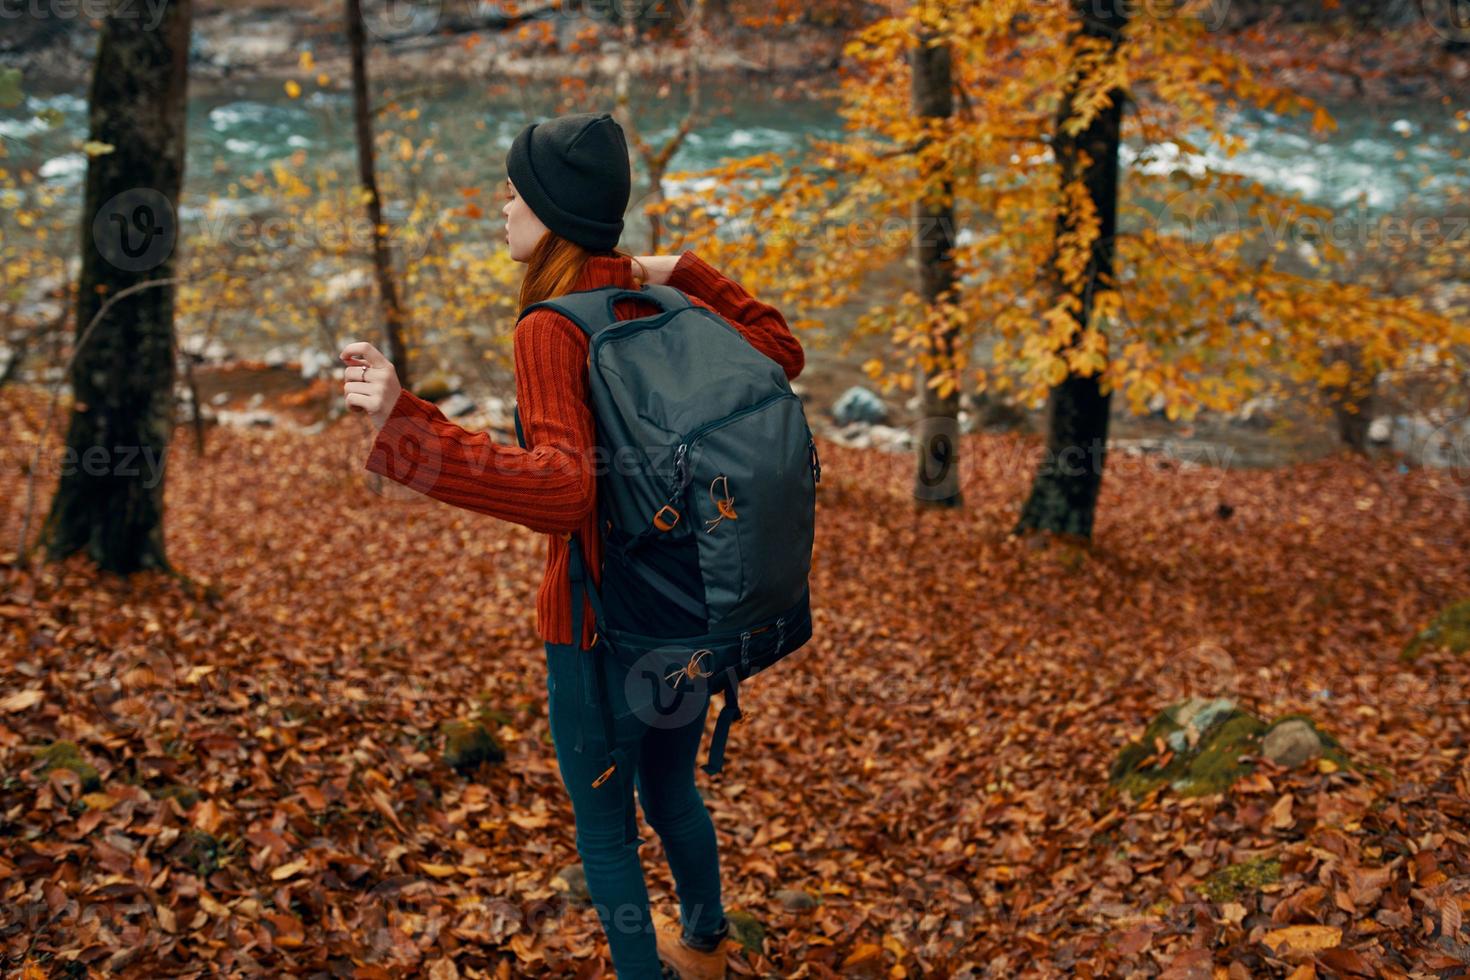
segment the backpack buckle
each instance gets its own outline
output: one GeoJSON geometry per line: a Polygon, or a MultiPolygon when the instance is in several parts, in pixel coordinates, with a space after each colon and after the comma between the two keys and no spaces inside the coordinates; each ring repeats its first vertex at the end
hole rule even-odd
{"type": "Polygon", "coordinates": [[[679,512],[669,504],[666,503],[653,517],[653,524],[662,531],[666,531],[671,530],[680,518],[679,512]],[[668,520],[664,515],[665,510],[673,514],[673,520],[668,520]]]}

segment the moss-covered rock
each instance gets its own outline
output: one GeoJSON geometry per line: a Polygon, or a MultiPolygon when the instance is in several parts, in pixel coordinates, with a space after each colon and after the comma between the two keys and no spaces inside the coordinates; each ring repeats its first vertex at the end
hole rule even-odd
{"type": "Polygon", "coordinates": [[[447,721],[440,728],[445,740],[444,761],[459,774],[467,776],[485,762],[498,763],[505,760],[504,750],[482,723],[468,721],[447,721]]]}
{"type": "Polygon", "coordinates": [[[1294,768],[1321,755],[1323,744],[1322,737],[1311,722],[1303,719],[1295,718],[1278,721],[1264,735],[1262,741],[1262,753],[1276,764],[1289,768],[1294,768]]]}
{"type": "Polygon", "coordinates": [[[1196,889],[1216,904],[1231,901],[1243,895],[1260,890],[1263,886],[1277,882],[1281,877],[1281,863],[1276,857],[1262,856],[1248,861],[1221,869],[1208,876],[1196,889]]]}
{"type": "Polygon", "coordinates": [[[1141,740],[1123,747],[1109,774],[1112,784],[1136,798],[1166,784],[1186,796],[1201,795],[1222,790],[1250,770],[1238,757],[1255,749],[1265,726],[1227,699],[1208,700],[1193,698],[1166,707],[1148,725],[1141,740]]]}
{"type": "Polygon", "coordinates": [[[85,759],[75,742],[61,740],[34,751],[41,763],[40,772],[45,775],[58,768],[64,768],[76,774],[80,780],[83,792],[95,792],[103,788],[98,770],[85,759]]]}
{"type": "Polygon", "coordinates": [[[1291,768],[1318,759],[1325,760],[1338,769],[1358,769],[1362,768],[1348,757],[1340,742],[1329,733],[1320,728],[1310,716],[1297,713],[1281,716],[1271,723],[1262,739],[1262,753],[1279,765],[1291,768]],[[1277,755],[1277,741],[1287,731],[1298,726],[1306,728],[1320,746],[1318,752],[1295,756],[1290,755],[1291,743],[1282,742],[1281,754],[1277,755]]]}
{"type": "Polygon", "coordinates": [[[1445,609],[1407,644],[1399,658],[1405,662],[1413,662],[1426,648],[1443,647],[1458,655],[1470,650],[1470,598],[1453,604],[1445,609]]]}
{"type": "Polygon", "coordinates": [[[740,944],[746,951],[754,955],[761,955],[764,950],[765,928],[753,914],[741,909],[727,909],[725,914],[730,926],[729,936],[740,944]]]}
{"type": "Polygon", "coordinates": [[[1306,716],[1289,715],[1269,724],[1244,711],[1229,699],[1190,699],[1166,707],[1151,721],[1140,740],[1124,746],[1109,772],[1110,783],[1136,799],[1164,785],[1187,797],[1222,792],[1254,769],[1254,759],[1264,755],[1264,745],[1270,744],[1278,764],[1293,766],[1319,756],[1330,759],[1341,769],[1351,765],[1335,740],[1320,731],[1306,716]]]}

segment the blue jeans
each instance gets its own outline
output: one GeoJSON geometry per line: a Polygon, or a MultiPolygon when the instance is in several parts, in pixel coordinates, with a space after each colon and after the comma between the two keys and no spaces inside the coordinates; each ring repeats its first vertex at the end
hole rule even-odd
{"type": "Polygon", "coordinates": [[[629,690],[638,690],[602,640],[590,650],[580,650],[576,644],[546,644],[549,721],[560,773],[572,802],[576,827],[575,840],[590,897],[606,935],[618,980],[658,980],[662,977],[638,847],[646,841],[637,835],[634,786],[648,822],[662,841],[675,882],[685,935],[696,940],[717,935],[724,921],[716,837],[712,820],[695,786],[694,768],[710,700],[706,692],[693,690],[677,695],[672,704],[649,705],[636,695],[637,710],[630,706],[629,690]],[[589,708],[586,693],[594,671],[600,670],[612,710],[614,746],[607,746],[603,716],[589,708]],[[601,785],[593,787],[613,747],[625,759],[601,785]]]}

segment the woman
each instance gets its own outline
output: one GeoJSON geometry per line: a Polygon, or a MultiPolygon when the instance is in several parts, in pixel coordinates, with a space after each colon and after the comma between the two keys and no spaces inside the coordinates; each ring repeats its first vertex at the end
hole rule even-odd
{"type": "MultiPolygon", "coordinates": [[[[545,642],[550,727],[561,773],[573,806],[577,847],[617,974],[624,980],[725,977],[728,928],[721,901],[715,828],[693,781],[695,758],[707,715],[708,696],[693,718],[684,710],[677,726],[652,725],[629,710],[614,658],[602,655],[589,600],[572,609],[569,541],[576,531],[593,584],[601,586],[602,543],[598,523],[594,420],[589,403],[586,335],[561,313],[542,307],[520,320],[513,335],[517,399],[527,448],[502,444],[453,424],[435,406],[400,388],[392,364],[370,344],[358,341],[342,350],[346,404],[367,414],[378,430],[365,467],[444,502],[520,524],[549,535],[546,568],[537,598],[537,632],[545,642]],[[577,749],[600,736],[592,718],[585,726],[572,690],[580,668],[602,670],[619,721],[614,737],[634,769],[594,788],[600,757],[577,749]],[[664,844],[679,899],[681,924],[651,911],[637,848],[634,782],[647,819],[664,844]]],[[[507,158],[506,236],[511,258],[528,266],[518,297],[519,308],[570,292],[608,286],[636,289],[644,282],[670,284],[724,317],[794,380],[804,366],[804,352],[777,309],[758,301],[689,250],[678,256],[632,256],[617,249],[630,190],[629,160],[622,130],[609,114],[578,113],[528,125],[515,137],[507,158]]],[[[613,306],[619,320],[658,313],[655,304],[624,298],[613,306]]]]}

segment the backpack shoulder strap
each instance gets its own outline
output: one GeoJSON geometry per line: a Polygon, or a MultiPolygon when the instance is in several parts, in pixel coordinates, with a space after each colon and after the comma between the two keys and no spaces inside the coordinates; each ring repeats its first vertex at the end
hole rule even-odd
{"type": "MultiPolygon", "coordinates": [[[[552,308],[568,318],[591,339],[599,332],[618,322],[612,306],[618,299],[630,298],[644,300],[658,306],[666,312],[693,307],[693,303],[679,290],[671,286],[646,283],[640,291],[611,286],[573,292],[529,305],[520,312],[517,323],[533,310],[541,307],[552,308]]],[[[521,448],[527,448],[517,405],[514,410],[514,417],[517,441],[521,448]]]]}

